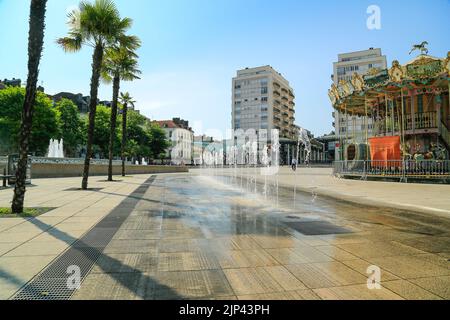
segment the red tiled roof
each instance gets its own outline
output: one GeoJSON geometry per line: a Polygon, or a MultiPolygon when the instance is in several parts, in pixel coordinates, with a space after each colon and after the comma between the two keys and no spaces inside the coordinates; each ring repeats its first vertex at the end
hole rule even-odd
{"type": "Polygon", "coordinates": [[[174,121],[170,120],[165,120],[161,121],[154,121],[154,123],[155,123],[162,128],[172,128],[170,129],[180,128],[174,121]]]}

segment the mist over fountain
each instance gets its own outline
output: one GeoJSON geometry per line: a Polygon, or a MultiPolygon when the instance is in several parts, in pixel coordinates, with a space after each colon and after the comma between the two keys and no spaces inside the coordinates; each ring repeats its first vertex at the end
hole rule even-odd
{"type": "Polygon", "coordinates": [[[49,143],[49,145],[47,157],[50,158],[64,158],[64,143],[62,138],[60,141],[53,139],[51,139],[49,143]]]}

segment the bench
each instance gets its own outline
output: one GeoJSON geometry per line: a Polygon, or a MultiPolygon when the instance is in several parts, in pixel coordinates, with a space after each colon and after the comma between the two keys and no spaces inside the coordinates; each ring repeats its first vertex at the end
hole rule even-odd
{"type": "Polygon", "coordinates": [[[9,178],[13,178],[15,176],[9,175],[0,175],[0,179],[4,180],[3,181],[3,185],[1,186],[6,187],[7,187],[7,181],[9,178]]]}
{"type": "Polygon", "coordinates": [[[6,169],[4,169],[3,172],[3,174],[0,174],[0,179],[4,180],[3,181],[3,185],[1,186],[6,187],[7,187],[7,180],[14,177],[13,175],[7,175],[6,173],[6,169]]]}

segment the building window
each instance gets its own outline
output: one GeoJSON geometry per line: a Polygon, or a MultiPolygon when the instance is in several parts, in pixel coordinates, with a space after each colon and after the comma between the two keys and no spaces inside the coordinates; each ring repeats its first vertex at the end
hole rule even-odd
{"type": "Polygon", "coordinates": [[[261,100],[263,102],[267,102],[268,101],[268,97],[262,97],[261,100]]]}
{"type": "Polygon", "coordinates": [[[261,90],[261,94],[267,94],[268,92],[268,87],[262,87],[261,90]]]}

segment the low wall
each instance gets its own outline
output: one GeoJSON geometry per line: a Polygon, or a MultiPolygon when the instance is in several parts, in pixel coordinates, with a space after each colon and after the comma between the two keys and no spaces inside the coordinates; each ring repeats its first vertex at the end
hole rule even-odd
{"type": "MultiPolygon", "coordinates": [[[[33,163],[31,169],[32,179],[45,178],[81,177],[85,165],[81,164],[36,163],[33,163]]],[[[185,173],[189,170],[187,167],[171,166],[152,166],[126,165],[126,173],[130,175],[135,174],[149,174],[172,173],[185,173]]],[[[108,172],[108,165],[90,164],[90,176],[107,176],[108,172]]],[[[113,167],[113,175],[121,175],[121,166],[117,165],[113,167]]]]}

